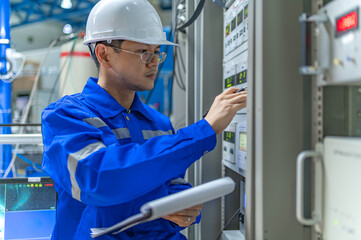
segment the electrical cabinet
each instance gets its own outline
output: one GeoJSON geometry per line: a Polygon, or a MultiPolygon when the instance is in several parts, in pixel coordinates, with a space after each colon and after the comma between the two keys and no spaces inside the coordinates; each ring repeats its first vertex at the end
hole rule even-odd
{"type": "Polygon", "coordinates": [[[311,66],[301,68],[301,73],[312,75],[312,145],[310,150],[302,151],[297,157],[297,188],[296,211],[298,221],[305,226],[311,226],[312,232],[312,239],[325,239],[329,240],[338,239],[356,240],[361,238],[360,218],[359,207],[360,192],[354,184],[358,182],[359,175],[355,169],[359,169],[360,162],[361,136],[360,112],[361,100],[360,86],[361,82],[361,54],[360,50],[361,32],[359,24],[361,0],[335,0],[322,4],[317,4],[314,0],[313,15],[301,17],[301,21],[309,24],[312,51],[311,66]],[[307,189],[306,185],[305,168],[306,159],[311,159],[312,164],[311,175],[313,180],[307,189]],[[305,200],[311,200],[312,204],[311,208],[312,216],[305,216],[305,200]],[[309,199],[305,197],[307,192],[309,199]]]}
{"type": "MultiPolygon", "coordinates": [[[[248,50],[248,23],[249,15],[248,0],[235,0],[224,12],[224,29],[223,36],[224,40],[223,73],[223,81],[222,85],[224,90],[231,87],[243,88],[247,88],[248,50]]],[[[246,167],[247,145],[247,107],[238,112],[231,123],[223,133],[222,150],[222,162],[223,166],[237,173],[243,179],[239,181],[239,204],[234,217],[239,221],[239,226],[238,230],[228,231],[224,231],[222,235],[223,239],[236,239],[231,237],[240,236],[237,238],[245,238],[245,228],[244,226],[246,198],[245,187],[246,167]]],[[[225,211],[231,208],[226,207],[225,211]]],[[[229,213],[223,213],[228,216],[229,213]]]]}
{"type": "Polygon", "coordinates": [[[360,45],[361,37],[361,32],[359,24],[361,0],[351,0],[349,1],[332,1],[318,11],[316,20],[310,19],[308,21],[315,21],[317,25],[316,29],[317,49],[317,56],[316,65],[320,72],[318,82],[320,85],[339,84],[361,84],[361,70],[360,66],[361,60],[361,49],[360,45]]]}
{"type": "MultiPolygon", "coordinates": [[[[203,115],[211,106],[215,96],[231,87],[243,88],[247,86],[247,108],[238,112],[224,133],[220,134],[216,148],[193,165],[188,174],[191,183],[195,185],[223,176],[230,176],[238,185],[234,192],[223,198],[221,204],[217,202],[205,204],[202,213],[203,217],[201,225],[188,228],[188,238],[196,240],[205,239],[215,239],[223,231],[222,239],[238,239],[299,240],[308,239],[303,227],[295,218],[295,173],[296,165],[295,156],[304,149],[303,128],[303,83],[299,71],[301,57],[300,53],[301,39],[299,17],[302,13],[302,4],[305,0],[281,0],[277,1],[253,0],[215,1],[205,1],[203,13],[185,32],[185,63],[186,75],[185,94],[187,98],[185,112],[188,125],[201,119],[203,115]]],[[[184,19],[189,19],[201,1],[185,1],[188,12],[184,19]]]]}
{"type": "MultiPolygon", "coordinates": [[[[223,90],[233,86],[239,88],[247,87],[248,46],[248,0],[235,0],[224,13],[224,46],[223,69],[223,90]]],[[[223,161],[224,165],[245,176],[245,172],[246,168],[245,164],[246,154],[247,130],[247,119],[246,115],[247,109],[245,108],[238,112],[232,122],[223,134],[223,161]],[[226,136],[230,134],[230,129],[232,129],[231,135],[232,135],[233,146],[231,149],[229,140],[226,136]],[[230,161],[230,157],[232,157],[232,161],[230,161]],[[229,152],[232,148],[232,153],[229,152]]]]}

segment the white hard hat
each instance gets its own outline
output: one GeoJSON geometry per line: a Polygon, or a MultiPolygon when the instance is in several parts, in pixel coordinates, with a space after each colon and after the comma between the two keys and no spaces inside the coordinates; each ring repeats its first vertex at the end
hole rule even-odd
{"type": "Polygon", "coordinates": [[[100,0],[93,8],[88,16],[86,28],[86,33],[83,44],[87,45],[101,41],[122,40],[128,40],[151,45],[177,45],[167,40],[161,21],[156,11],[150,3],[146,0],[100,0]]]}

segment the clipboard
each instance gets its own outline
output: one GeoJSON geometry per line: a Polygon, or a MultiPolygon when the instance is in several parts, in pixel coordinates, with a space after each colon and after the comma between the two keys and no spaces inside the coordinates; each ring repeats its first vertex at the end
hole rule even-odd
{"type": "Polygon", "coordinates": [[[191,207],[203,203],[207,202],[226,195],[234,191],[235,185],[234,181],[229,177],[226,177],[208,182],[189,189],[154,200],[144,204],[140,209],[140,213],[132,216],[108,228],[91,228],[91,237],[96,238],[108,233],[117,234],[138,224],[150,221],[191,207]]]}

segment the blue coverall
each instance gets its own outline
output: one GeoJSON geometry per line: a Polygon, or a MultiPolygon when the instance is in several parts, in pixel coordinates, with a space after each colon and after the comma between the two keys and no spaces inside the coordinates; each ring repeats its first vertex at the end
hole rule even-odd
{"type": "MultiPolygon", "coordinates": [[[[202,120],[185,128],[181,129],[175,134],[169,118],[154,110],[141,102],[136,94],[131,108],[128,110],[121,106],[113,97],[97,84],[97,78],[90,77],[82,93],[66,96],[48,106],[42,113],[42,129],[44,149],[42,167],[55,182],[55,187],[58,193],[57,220],[53,233],[52,239],[63,240],[75,240],[90,239],[90,228],[109,227],[139,212],[141,206],[147,202],[190,187],[190,185],[175,184],[174,179],[182,178],[187,168],[204,154],[213,149],[216,144],[216,134],[206,120],[202,120]]],[[[133,239],[166,239],[177,240],[186,238],[179,232],[182,228],[174,223],[162,218],[150,222],[137,225],[117,235],[106,235],[96,239],[120,239],[124,240],[133,239]]]]}

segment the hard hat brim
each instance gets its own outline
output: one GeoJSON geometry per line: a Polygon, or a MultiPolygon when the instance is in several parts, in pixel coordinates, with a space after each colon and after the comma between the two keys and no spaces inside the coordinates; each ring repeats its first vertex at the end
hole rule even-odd
{"type": "Polygon", "coordinates": [[[106,38],[94,39],[88,40],[84,39],[83,44],[86,45],[93,43],[100,42],[100,41],[115,40],[124,40],[136,42],[148,45],[169,45],[178,47],[181,45],[172,42],[170,41],[164,40],[158,41],[160,40],[150,41],[141,41],[137,39],[125,38],[117,38],[111,37],[113,38],[104,39],[106,38]]]}

